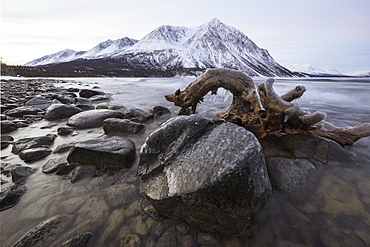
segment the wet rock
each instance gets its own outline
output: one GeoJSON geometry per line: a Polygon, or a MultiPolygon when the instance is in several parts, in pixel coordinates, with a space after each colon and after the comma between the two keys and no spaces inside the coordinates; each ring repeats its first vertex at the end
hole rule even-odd
{"type": "Polygon", "coordinates": [[[30,162],[34,161],[39,160],[49,155],[49,154],[53,151],[48,148],[44,148],[40,147],[41,148],[32,148],[24,150],[19,153],[19,157],[26,162],[30,162]]]}
{"type": "Polygon", "coordinates": [[[42,109],[26,106],[22,106],[9,110],[5,111],[5,113],[7,116],[14,117],[21,117],[25,115],[38,115],[38,114],[43,112],[43,110],[42,109]]]}
{"type": "Polygon", "coordinates": [[[22,195],[25,194],[26,190],[26,186],[21,184],[13,184],[13,185],[9,187],[2,190],[1,189],[0,196],[0,211],[2,211],[12,207],[18,203],[22,195]]]}
{"type": "Polygon", "coordinates": [[[76,106],[83,105],[92,105],[92,101],[90,99],[81,97],[76,97],[75,100],[75,104],[76,106]]]}
{"type": "Polygon", "coordinates": [[[4,133],[8,133],[13,131],[19,128],[18,127],[14,122],[13,122],[9,120],[5,120],[1,121],[1,131],[2,135],[4,133]]]}
{"type": "Polygon", "coordinates": [[[25,105],[28,106],[38,108],[44,110],[48,108],[52,103],[52,101],[41,96],[37,96],[39,97],[35,97],[26,102],[25,105]]]}
{"type": "Polygon", "coordinates": [[[288,159],[280,157],[273,157],[267,159],[267,168],[270,179],[273,186],[276,189],[284,191],[289,192],[302,187],[310,180],[315,176],[316,170],[315,166],[307,160],[303,159],[288,159]]]}
{"type": "Polygon", "coordinates": [[[117,111],[113,110],[103,109],[99,109],[101,110],[92,110],[79,113],[75,115],[74,115],[68,119],[67,125],[74,127],[78,129],[83,129],[90,128],[99,127],[103,126],[103,121],[108,118],[122,118],[123,114],[117,111]]]}
{"type": "Polygon", "coordinates": [[[71,176],[70,177],[70,182],[73,183],[74,183],[83,179],[88,178],[95,176],[96,172],[96,167],[94,166],[77,166],[72,172],[71,176]]]}
{"type": "Polygon", "coordinates": [[[65,165],[61,165],[56,172],[56,175],[60,176],[64,176],[70,174],[76,167],[76,165],[64,164],[65,165]]]}
{"type": "Polygon", "coordinates": [[[62,158],[53,158],[55,159],[51,159],[46,163],[42,166],[42,172],[46,174],[54,173],[55,172],[63,165],[69,164],[68,163],[68,161],[66,159],[62,158]]]}
{"type": "Polygon", "coordinates": [[[45,136],[35,137],[24,138],[19,140],[13,143],[12,152],[16,154],[19,154],[21,151],[32,148],[44,147],[48,147],[52,145],[53,144],[56,137],[57,136],[53,134],[49,134],[45,136]]]}
{"type": "Polygon", "coordinates": [[[66,126],[62,127],[59,127],[57,130],[58,135],[64,136],[72,134],[74,132],[74,128],[66,126]]]}
{"type": "Polygon", "coordinates": [[[168,108],[161,106],[155,106],[149,110],[149,113],[153,114],[154,119],[157,119],[161,117],[161,116],[170,115],[171,113],[171,112],[168,108]]]}
{"type": "Polygon", "coordinates": [[[51,121],[53,121],[68,118],[82,111],[81,109],[77,107],[72,105],[60,104],[54,104],[49,107],[48,107],[44,116],[44,119],[51,121]]]}
{"type": "Polygon", "coordinates": [[[76,144],[72,151],[68,155],[67,159],[69,163],[76,163],[80,165],[109,166],[130,167],[135,159],[135,151],[136,153],[135,144],[130,140],[125,138],[117,137],[112,137],[107,139],[96,139],[84,141],[76,144]]]}
{"type": "Polygon", "coordinates": [[[137,123],[127,119],[110,118],[105,120],[104,119],[103,126],[104,131],[106,134],[117,133],[134,133],[134,134],[138,133],[145,128],[145,126],[139,123],[137,123]]]}
{"type": "Polygon", "coordinates": [[[110,100],[110,97],[107,95],[96,95],[89,98],[89,99],[94,102],[101,101],[106,101],[110,100]]]}
{"type": "Polygon", "coordinates": [[[11,144],[14,142],[14,138],[10,136],[5,135],[1,135],[1,150],[6,148],[11,144]]]}
{"type": "Polygon", "coordinates": [[[271,194],[271,186],[267,172],[261,146],[253,134],[245,129],[234,124],[202,117],[197,115],[181,116],[168,120],[149,136],[141,149],[140,163],[138,169],[138,173],[141,177],[141,190],[147,198],[162,214],[184,219],[197,226],[226,234],[239,234],[249,222],[251,217],[263,208],[270,198],[271,194]]]}
{"type": "Polygon", "coordinates": [[[54,153],[65,153],[70,151],[77,143],[78,142],[70,142],[72,143],[68,143],[62,144],[57,146],[53,152],[54,153]]]}
{"type": "Polygon", "coordinates": [[[125,237],[124,238],[121,242],[121,246],[127,246],[138,247],[142,246],[142,243],[139,235],[137,234],[130,234],[125,237]]]}
{"type": "Polygon", "coordinates": [[[132,121],[142,123],[150,120],[153,119],[153,114],[146,112],[140,109],[134,108],[130,108],[126,110],[125,114],[125,118],[129,119],[132,121]]]}
{"type": "Polygon", "coordinates": [[[51,246],[51,238],[59,232],[63,232],[63,230],[65,226],[66,217],[60,216],[56,216],[42,222],[38,225],[32,229],[13,245],[13,247],[37,246],[51,246]]]}
{"type": "Polygon", "coordinates": [[[52,94],[52,99],[57,100],[62,103],[65,104],[73,104],[75,100],[74,97],[72,97],[68,95],[54,94],[53,96],[52,94]]]}
{"type": "Polygon", "coordinates": [[[92,235],[92,233],[88,232],[83,234],[78,234],[78,235],[64,242],[61,246],[64,247],[85,247],[90,239],[92,235]]]}
{"type": "Polygon", "coordinates": [[[16,167],[11,171],[12,179],[13,183],[18,184],[25,184],[26,181],[29,176],[35,172],[35,169],[31,168],[32,167],[18,166],[20,167],[16,167]]]}
{"type": "Polygon", "coordinates": [[[81,89],[79,93],[79,96],[84,98],[88,98],[92,97],[96,95],[105,95],[105,92],[104,92],[100,90],[85,89],[81,89]]]}

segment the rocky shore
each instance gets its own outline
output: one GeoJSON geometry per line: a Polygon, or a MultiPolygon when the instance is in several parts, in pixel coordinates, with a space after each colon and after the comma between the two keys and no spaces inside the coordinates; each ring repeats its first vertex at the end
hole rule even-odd
{"type": "Polygon", "coordinates": [[[97,84],[85,84],[73,81],[44,79],[14,80],[1,83],[1,186],[0,207],[2,220],[1,243],[5,246],[210,246],[254,246],[262,243],[261,234],[275,239],[279,246],[298,246],[322,244],[329,246],[344,241],[364,246],[370,244],[369,236],[365,230],[370,224],[364,220],[368,214],[368,195],[364,186],[366,179],[359,176],[356,191],[362,195],[350,199],[356,211],[350,222],[360,220],[356,225],[346,226],[346,218],[340,215],[335,219],[329,216],[333,213],[340,214],[348,205],[339,192],[330,194],[327,190],[342,182],[334,175],[329,175],[323,167],[335,167],[356,166],[358,162],[352,153],[332,141],[318,137],[274,134],[263,140],[258,140],[249,132],[238,126],[219,119],[197,115],[177,116],[164,106],[153,106],[149,111],[115,104],[111,96],[101,90],[97,84]],[[287,217],[292,226],[286,226],[294,237],[289,239],[283,229],[267,229],[261,222],[273,216],[277,218],[287,217]],[[321,191],[322,200],[304,200],[299,191],[312,192],[321,191]],[[310,225],[331,227],[329,232],[322,233],[310,232],[310,225]],[[293,230],[298,223],[306,229],[304,233],[293,230]],[[303,207],[298,212],[291,202],[295,201],[303,207]],[[342,232],[334,226],[344,225],[347,232],[342,232]],[[289,195],[297,196],[292,201],[286,200],[289,195]],[[23,232],[15,230],[25,224],[23,232]],[[322,221],[314,218],[321,213],[322,221]],[[10,221],[6,227],[3,219],[10,221]]]}

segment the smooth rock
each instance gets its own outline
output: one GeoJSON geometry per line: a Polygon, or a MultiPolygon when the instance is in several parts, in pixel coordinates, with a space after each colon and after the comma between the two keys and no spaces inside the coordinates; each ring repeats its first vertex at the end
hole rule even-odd
{"type": "Polygon", "coordinates": [[[53,96],[52,94],[52,99],[57,100],[62,103],[65,104],[73,104],[75,101],[74,97],[69,96],[71,95],[66,95],[54,94],[53,96]]]}
{"type": "Polygon", "coordinates": [[[25,115],[36,115],[44,111],[42,109],[26,106],[22,106],[9,110],[5,111],[5,113],[7,116],[14,117],[21,117],[25,115]]]}
{"type": "Polygon", "coordinates": [[[64,247],[85,247],[90,239],[92,235],[92,233],[88,232],[87,233],[81,234],[79,234],[74,237],[70,239],[69,239],[63,243],[62,244],[61,246],[64,247]]]}
{"type": "Polygon", "coordinates": [[[56,175],[60,176],[64,176],[70,174],[76,167],[76,165],[64,164],[65,165],[61,165],[56,172],[56,175]]]}
{"type": "Polygon", "coordinates": [[[273,157],[267,159],[267,168],[271,182],[274,188],[280,190],[284,191],[289,192],[302,187],[310,180],[315,176],[316,170],[315,166],[307,160],[303,159],[288,159],[280,157],[273,157]]]}
{"type": "Polygon", "coordinates": [[[100,90],[85,89],[81,89],[79,93],[79,96],[85,98],[90,98],[96,95],[105,95],[105,92],[104,92],[100,90]]]}
{"type": "Polygon", "coordinates": [[[119,137],[112,137],[107,139],[96,139],[84,141],[76,144],[74,148],[70,152],[67,159],[70,164],[75,163],[82,165],[107,166],[130,167],[135,159],[135,155],[136,151],[135,144],[130,140],[125,138],[119,137]]]}
{"type": "Polygon", "coordinates": [[[261,210],[271,197],[271,186],[261,146],[253,134],[245,129],[234,124],[202,117],[198,115],[174,117],[163,124],[147,138],[141,149],[141,153],[138,173],[141,177],[141,183],[140,187],[145,196],[162,214],[184,219],[197,226],[226,234],[232,235],[241,233],[250,221],[251,217],[261,210]]]}
{"type": "Polygon", "coordinates": [[[125,113],[125,118],[129,119],[132,121],[142,123],[150,120],[153,119],[153,114],[149,113],[137,108],[128,108],[125,113]]]}
{"type": "Polygon", "coordinates": [[[16,154],[17,154],[24,150],[32,148],[44,147],[48,147],[52,145],[53,144],[56,137],[54,134],[49,134],[45,136],[35,137],[24,138],[17,141],[13,143],[12,152],[16,154]]]}
{"type": "Polygon", "coordinates": [[[54,173],[55,172],[63,165],[69,164],[68,163],[68,161],[66,159],[62,158],[55,158],[47,161],[42,167],[42,172],[46,174],[54,173]]]}
{"type": "Polygon", "coordinates": [[[24,104],[27,106],[29,106],[42,109],[43,110],[47,109],[52,103],[52,101],[41,96],[39,96],[31,99],[24,104]]]}
{"type": "Polygon", "coordinates": [[[64,136],[72,134],[74,132],[74,128],[66,126],[62,127],[59,127],[57,130],[58,135],[64,136]]]}
{"type": "Polygon", "coordinates": [[[1,189],[0,196],[0,211],[2,211],[12,207],[18,203],[21,197],[26,191],[26,186],[21,184],[13,184],[13,185],[9,187],[2,190],[1,189]]]}
{"type": "Polygon", "coordinates": [[[25,184],[26,181],[29,176],[35,172],[35,169],[34,169],[30,167],[20,166],[13,168],[11,172],[12,178],[13,183],[18,184],[25,184]]]}
{"type": "Polygon", "coordinates": [[[1,131],[2,135],[4,133],[8,133],[13,131],[17,129],[18,129],[18,128],[17,124],[12,121],[8,120],[4,120],[2,121],[1,122],[1,131]]]}
{"type": "Polygon", "coordinates": [[[92,101],[90,99],[81,97],[76,97],[75,100],[75,104],[76,106],[83,105],[92,105],[92,101]]]}
{"type": "Polygon", "coordinates": [[[51,154],[52,150],[48,149],[50,148],[45,148],[39,147],[41,148],[32,148],[24,150],[19,153],[19,157],[26,162],[29,162],[39,160],[51,154]]]}
{"type": "Polygon", "coordinates": [[[47,108],[47,109],[44,116],[44,119],[51,121],[53,121],[68,118],[82,111],[81,109],[77,107],[72,105],[60,104],[54,104],[47,108]]]}
{"type": "Polygon", "coordinates": [[[145,128],[145,126],[139,123],[137,123],[127,119],[110,118],[103,121],[103,127],[105,134],[117,133],[134,133],[134,134],[138,133],[145,128]]]}
{"type": "Polygon", "coordinates": [[[101,101],[106,101],[110,100],[110,97],[107,95],[96,95],[89,98],[89,99],[94,102],[101,101]]]}
{"type": "Polygon", "coordinates": [[[171,112],[168,108],[161,106],[156,106],[152,107],[149,111],[149,113],[153,114],[154,119],[157,119],[161,117],[161,116],[170,115],[171,113],[171,112]]]}
{"type": "Polygon", "coordinates": [[[79,114],[74,115],[68,119],[67,125],[74,127],[78,129],[83,129],[90,128],[99,127],[103,126],[103,123],[105,119],[110,118],[122,118],[123,114],[117,111],[113,110],[103,109],[99,109],[101,110],[93,110],[77,113],[79,114]]]}
{"type": "Polygon", "coordinates": [[[1,135],[1,150],[6,148],[11,144],[13,144],[14,140],[15,139],[11,136],[3,135],[1,135]]]}
{"type": "Polygon", "coordinates": [[[54,153],[65,153],[70,151],[77,143],[78,142],[72,142],[70,143],[65,143],[57,146],[53,152],[54,153]]]}

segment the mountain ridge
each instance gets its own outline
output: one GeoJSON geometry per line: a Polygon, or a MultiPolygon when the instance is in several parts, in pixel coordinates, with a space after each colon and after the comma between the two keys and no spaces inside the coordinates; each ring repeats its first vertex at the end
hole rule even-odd
{"type": "Polygon", "coordinates": [[[262,49],[244,34],[239,30],[233,27],[226,25],[217,19],[212,19],[211,21],[194,28],[183,27],[168,25],[163,25],[155,29],[149,33],[140,40],[136,40],[125,37],[127,42],[121,48],[111,46],[119,41],[107,40],[99,44],[88,51],[82,52],[77,52],[72,50],[66,51],[62,54],[55,53],[32,61],[26,64],[28,66],[51,66],[56,67],[60,66],[64,63],[83,65],[84,61],[92,66],[95,63],[101,66],[103,61],[111,66],[121,66],[124,70],[137,69],[141,71],[149,70],[158,71],[171,71],[174,73],[187,75],[187,71],[204,71],[208,68],[228,68],[242,71],[251,76],[288,77],[300,75],[292,72],[275,61],[266,49],[262,49]],[[94,60],[89,62],[86,60],[94,60]]]}

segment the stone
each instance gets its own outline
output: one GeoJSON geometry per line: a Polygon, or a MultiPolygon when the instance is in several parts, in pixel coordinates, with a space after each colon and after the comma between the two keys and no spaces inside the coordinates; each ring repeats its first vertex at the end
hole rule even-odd
{"type": "Polygon", "coordinates": [[[81,97],[77,97],[76,96],[75,101],[76,106],[83,105],[92,105],[92,101],[90,99],[81,97]]]}
{"type": "Polygon", "coordinates": [[[142,243],[139,235],[137,234],[130,234],[126,236],[125,236],[123,240],[121,242],[121,246],[127,246],[138,247],[142,246],[142,243]]]}
{"type": "Polygon", "coordinates": [[[18,128],[17,124],[12,121],[8,120],[4,120],[2,121],[1,122],[1,131],[2,135],[4,133],[8,133],[13,131],[17,129],[18,129],[18,128]]]}
{"type": "Polygon", "coordinates": [[[70,143],[65,143],[57,146],[53,152],[54,153],[65,153],[70,151],[77,143],[78,142],[72,142],[70,143]]]}
{"type": "Polygon", "coordinates": [[[68,119],[67,125],[74,127],[78,129],[82,129],[99,127],[103,126],[103,123],[105,119],[110,118],[122,118],[123,114],[120,112],[113,110],[103,109],[99,109],[97,110],[91,110],[83,112],[77,113],[79,114],[74,115],[68,119]]]}
{"type": "Polygon", "coordinates": [[[153,119],[153,114],[146,112],[140,109],[134,108],[128,108],[125,113],[125,118],[132,120],[132,121],[142,123],[150,120],[153,119]]]}
{"type": "Polygon", "coordinates": [[[6,148],[11,144],[13,144],[14,140],[15,139],[11,136],[5,135],[1,135],[1,150],[6,148]]]}
{"type": "Polygon", "coordinates": [[[21,151],[32,148],[44,147],[48,147],[52,145],[53,144],[56,137],[54,134],[49,134],[45,136],[35,137],[24,138],[19,140],[13,143],[12,152],[16,154],[19,154],[21,151]]]}
{"type": "Polygon", "coordinates": [[[66,159],[62,158],[55,158],[47,161],[42,167],[42,172],[46,174],[54,173],[55,172],[63,165],[69,164],[68,163],[68,161],[66,159]]]}
{"type": "Polygon", "coordinates": [[[90,98],[96,95],[105,95],[105,92],[104,92],[100,90],[83,89],[81,89],[79,93],[79,96],[85,98],[90,98]]]}
{"type": "Polygon", "coordinates": [[[281,190],[287,192],[289,192],[302,187],[310,180],[315,176],[316,170],[315,166],[307,160],[303,159],[290,159],[279,157],[272,157],[267,159],[267,168],[268,172],[272,185],[276,189],[281,190]]]}
{"type": "Polygon", "coordinates": [[[81,234],[79,234],[74,237],[63,242],[61,246],[64,247],[85,247],[90,239],[92,235],[92,233],[88,232],[87,233],[81,234]]]}
{"type": "Polygon", "coordinates": [[[41,109],[28,106],[22,106],[9,110],[5,111],[5,113],[7,116],[14,117],[21,117],[25,115],[38,115],[39,113],[43,113],[43,110],[41,109]]]}
{"type": "Polygon", "coordinates": [[[26,191],[26,186],[22,184],[14,184],[9,187],[1,190],[0,195],[0,211],[3,211],[7,209],[12,207],[18,203],[22,195],[24,195],[26,191]]]}
{"type": "Polygon", "coordinates": [[[107,166],[130,167],[135,159],[135,155],[136,151],[135,144],[130,140],[125,138],[119,137],[112,137],[105,139],[96,139],[84,141],[76,144],[74,148],[70,152],[67,159],[70,164],[75,163],[82,165],[107,166]]]}
{"type": "Polygon", "coordinates": [[[31,99],[24,104],[27,106],[29,106],[37,108],[44,110],[48,108],[52,103],[52,101],[41,96],[39,96],[31,99]]]}
{"type": "Polygon", "coordinates": [[[52,150],[51,150],[48,148],[38,147],[40,148],[32,148],[24,150],[19,153],[19,157],[26,162],[30,162],[34,161],[39,160],[51,154],[52,150]]]}
{"type": "Polygon", "coordinates": [[[54,100],[58,100],[60,102],[64,104],[73,104],[75,101],[74,97],[72,97],[69,95],[54,94],[53,96],[52,94],[52,99],[54,100]]]}
{"type": "Polygon", "coordinates": [[[77,166],[72,172],[70,178],[70,182],[73,183],[74,183],[81,180],[85,178],[90,178],[96,175],[96,166],[77,166]]]}
{"type": "Polygon", "coordinates": [[[65,136],[72,134],[74,132],[74,128],[66,126],[62,126],[64,127],[59,127],[57,130],[58,135],[65,136]]]}
{"type": "Polygon", "coordinates": [[[149,110],[149,113],[153,114],[154,119],[157,119],[161,117],[162,116],[170,115],[171,113],[171,112],[168,108],[161,106],[155,106],[149,110]]]}
{"type": "Polygon", "coordinates": [[[44,119],[51,121],[53,121],[68,118],[82,111],[81,109],[77,107],[72,105],[60,104],[54,104],[47,108],[47,109],[44,116],[44,119]]]}
{"type": "Polygon", "coordinates": [[[29,176],[35,172],[35,169],[31,168],[32,167],[18,166],[11,170],[12,179],[13,183],[18,184],[25,184],[26,181],[29,176]]]}
{"type": "Polygon", "coordinates": [[[76,167],[76,165],[64,164],[60,166],[56,172],[56,175],[60,176],[64,176],[70,174],[76,167]]]}
{"type": "Polygon", "coordinates": [[[110,100],[110,97],[107,95],[96,95],[89,98],[89,99],[94,102],[101,101],[106,101],[110,100]]]}
{"type": "Polygon", "coordinates": [[[181,116],[168,120],[149,136],[141,149],[140,161],[138,171],[140,178],[140,189],[145,196],[156,208],[162,214],[184,219],[194,225],[229,235],[233,235],[241,233],[252,217],[262,209],[271,197],[271,185],[267,171],[261,145],[253,134],[243,128],[231,123],[226,123],[218,119],[209,119],[195,114],[190,116],[181,116]]]}
{"type": "Polygon", "coordinates": [[[134,134],[138,133],[145,128],[145,126],[139,123],[137,123],[127,119],[110,118],[103,121],[103,127],[105,134],[118,133],[134,133],[134,134]]]}

